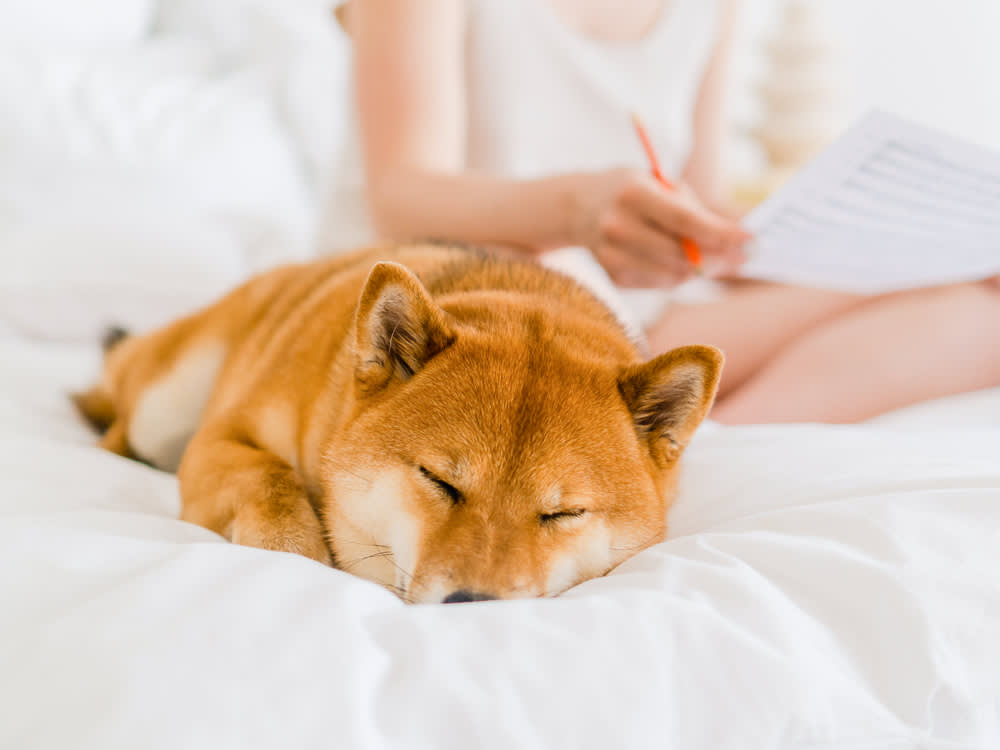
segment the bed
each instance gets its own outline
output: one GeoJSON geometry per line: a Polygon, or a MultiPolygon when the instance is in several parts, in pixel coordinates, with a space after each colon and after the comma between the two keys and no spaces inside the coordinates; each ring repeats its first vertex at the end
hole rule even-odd
{"type": "Polygon", "coordinates": [[[217,2],[210,12],[196,2],[103,2],[122,9],[113,28],[94,28],[101,45],[75,41],[57,54],[0,53],[1,125],[8,144],[0,186],[0,486],[0,748],[602,748],[615,747],[993,750],[1000,742],[1000,388],[923,404],[856,426],[704,427],[689,450],[667,541],[641,553],[608,574],[550,600],[409,606],[375,585],[298,557],[231,545],[205,529],[181,522],[175,477],[97,450],[65,396],[98,371],[97,334],[113,318],[143,329],[202,302],[259,267],[306,254],[316,234],[324,171],[331,168],[332,113],[310,106],[330,79],[309,77],[342,52],[320,24],[321,3],[217,2]],[[156,40],[116,47],[101,36],[146,37],[156,40]],[[241,156],[249,146],[262,158],[247,165],[241,156]]]}

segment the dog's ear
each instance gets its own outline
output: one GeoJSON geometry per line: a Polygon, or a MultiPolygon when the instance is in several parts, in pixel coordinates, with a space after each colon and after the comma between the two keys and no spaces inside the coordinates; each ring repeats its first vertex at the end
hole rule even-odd
{"type": "Polygon", "coordinates": [[[95,431],[103,435],[115,420],[116,416],[114,405],[108,392],[103,386],[97,385],[86,391],[69,394],[70,398],[77,410],[95,431]]]}
{"type": "Polygon", "coordinates": [[[95,431],[102,436],[98,443],[101,448],[124,457],[138,460],[137,456],[133,453],[127,439],[126,420],[119,417],[110,395],[102,385],[97,385],[87,391],[70,394],[70,398],[79,412],[95,431]]]}
{"type": "Polygon", "coordinates": [[[619,389],[631,413],[640,439],[646,442],[657,461],[668,462],[676,460],[710,409],[716,394],[724,360],[723,354],[717,349],[703,346],[687,346],[670,351],[644,364],[628,367],[620,375],[618,381],[619,389]]]}
{"type": "Polygon", "coordinates": [[[350,0],[342,0],[335,5],[332,10],[334,17],[343,31],[349,36],[351,35],[351,23],[352,9],[350,0]]]}
{"type": "Polygon", "coordinates": [[[360,298],[356,315],[355,368],[356,381],[360,394],[372,394],[394,381],[404,382],[423,368],[430,359],[454,342],[455,335],[443,310],[437,306],[416,276],[401,264],[390,262],[379,262],[371,270],[360,298]]]}

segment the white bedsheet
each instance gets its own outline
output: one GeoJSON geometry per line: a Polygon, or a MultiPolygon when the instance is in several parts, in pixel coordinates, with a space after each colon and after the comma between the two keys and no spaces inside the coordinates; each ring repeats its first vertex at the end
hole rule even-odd
{"type": "Polygon", "coordinates": [[[0,175],[0,644],[0,750],[112,750],[302,748],[655,748],[767,750],[998,750],[1000,740],[1000,389],[923,405],[853,428],[809,426],[704,430],[690,450],[669,540],[556,600],[409,607],[373,584],[293,556],[230,545],[208,531],[176,520],[179,504],[175,478],[98,451],[64,396],[96,374],[96,329],[110,321],[144,327],[212,296],[246,272],[307,248],[326,180],[353,162],[338,148],[347,125],[335,106],[344,87],[346,43],[329,20],[329,3],[315,0],[163,0],[154,6],[144,0],[122,0],[114,17],[87,9],[94,28],[73,31],[81,39],[130,38],[152,23],[157,33],[138,47],[66,48],[65,13],[36,14],[56,50],[5,48],[0,56],[5,168],[0,175]]]}
{"type": "Polygon", "coordinates": [[[669,540],[555,600],[407,606],[373,584],[294,556],[232,546],[206,530],[175,520],[179,502],[174,478],[96,450],[62,394],[92,377],[97,358],[91,347],[39,344],[8,334],[0,345],[0,748],[465,748],[804,748],[994,750],[1000,746],[1000,429],[980,419],[984,410],[1000,413],[1000,391],[977,394],[974,425],[948,402],[863,427],[800,426],[706,430],[691,448],[669,540]]]}

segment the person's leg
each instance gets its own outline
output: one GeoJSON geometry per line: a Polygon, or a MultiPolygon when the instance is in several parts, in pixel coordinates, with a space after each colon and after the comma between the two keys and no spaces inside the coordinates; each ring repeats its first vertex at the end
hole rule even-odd
{"type": "Polygon", "coordinates": [[[717,346],[726,354],[726,362],[719,391],[720,399],[741,385],[789,343],[823,322],[868,302],[869,298],[835,292],[754,282],[738,282],[730,287],[722,299],[702,304],[678,304],[670,306],[663,318],[648,328],[647,337],[652,355],[659,354],[679,346],[696,344],[717,346]]]}
{"type": "Polygon", "coordinates": [[[1000,384],[1000,293],[988,283],[960,285],[884,297],[838,316],[797,339],[739,388],[717,403],[711,417],[726,423],[788,422],[814,421],[843,423],[863,420],[892,409],[923,400],[1000,384]]]}

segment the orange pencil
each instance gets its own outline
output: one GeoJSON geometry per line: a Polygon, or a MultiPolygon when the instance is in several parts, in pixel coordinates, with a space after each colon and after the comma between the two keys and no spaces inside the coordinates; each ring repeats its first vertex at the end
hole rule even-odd
{"type": "MultiPolygon", "coordinates": [[[[631,113],[633,124],[649,161],[654,178],[662,185],[669,190],[676,190],[676,186],[662,173],[659,162],[648,135],[637,114],[631,113]]],[[[702,260],[700,251],[696,242],[689,238],[681,238],[681,246],[688,260],[697,270],[702,271],[702,260]]]]}

